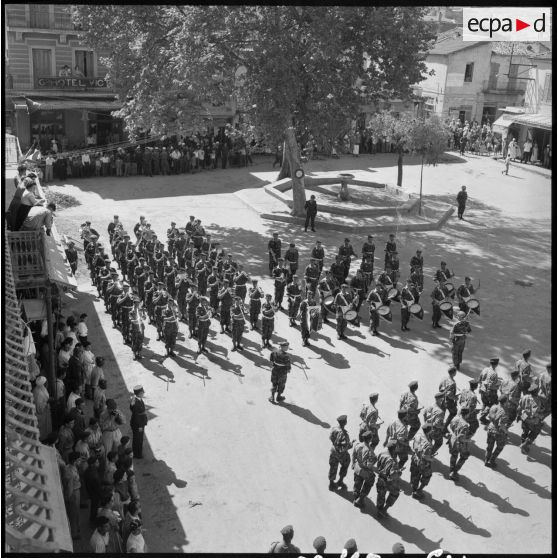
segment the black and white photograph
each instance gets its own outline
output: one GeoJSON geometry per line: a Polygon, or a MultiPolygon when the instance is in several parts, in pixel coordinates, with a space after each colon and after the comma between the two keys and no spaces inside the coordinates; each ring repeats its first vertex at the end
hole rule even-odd
{"type": "Polygon", "coordinates": [[[4,4],[4,195],[3,256],[4,552],[11,553],[289,554],[310,557],[371,558],[401,554],[425,556],[555,555],[555,316],[555,192],[552,5],[443,6],[395,4],[4,4]]]}

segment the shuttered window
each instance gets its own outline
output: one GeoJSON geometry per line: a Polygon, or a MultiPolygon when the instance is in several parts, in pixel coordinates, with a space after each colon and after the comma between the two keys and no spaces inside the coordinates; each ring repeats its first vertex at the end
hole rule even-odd
{"type": "Polygon", "coordinates": [[[30,26],[32,28],[50,28],[49,4],[29,4],[30,26]]]}
{"type": "Polygon", "coordinates": [[[94,77],[94,54],[92,51],[76,50],[75,53],[75,64],[74,71],[76,67],[85,77],[94,77]]]}
{"type": "Polygon", "coordinates": [[[49,49],[38,49],[32,48],[33,68],[33,73],[34,79],[41,77],[48,77],[53,75],[52,64],[52,51],[49,49]]]}

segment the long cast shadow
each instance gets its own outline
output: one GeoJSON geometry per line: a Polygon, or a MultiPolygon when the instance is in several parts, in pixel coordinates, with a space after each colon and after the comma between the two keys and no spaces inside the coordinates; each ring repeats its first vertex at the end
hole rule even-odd
{"type": "Polygon", "coordinates": [[[350,368],[350,364],[343,354],[339,353],[334,353],[316,345],[316,344],[311,343],[308,349],[316,353],[321,356],[326,363],[331,366],[338,369],[346,369],[350,368]]]}
{"type": "Polygon", "coordinates": [[[385,358],[386,353],[382,351],[373,345],[366,344],[358,342],[350,338],[346,338],[344,342],[354,347],[360,351],[378,356],[385,358]]]}
{"type": "Polygon", "coordinates": [[[286,409],[295,415],[305,420],[310,423],[321,427],[325,429],[331,428],[330,424],[321,420],[317,417],[308,409],[303,408],[295,404],[283,402],[276,406],[278,406],[286,409]]]}

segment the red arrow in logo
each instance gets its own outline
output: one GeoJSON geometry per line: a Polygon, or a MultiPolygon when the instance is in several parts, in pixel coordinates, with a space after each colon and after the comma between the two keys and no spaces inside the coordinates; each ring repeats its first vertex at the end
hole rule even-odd
{"type": "Polygon", "coordinates": [[[516,31],[519,31],[524,29],[531,26],[531,25],[521,20],[516,18],[516,31]]]}

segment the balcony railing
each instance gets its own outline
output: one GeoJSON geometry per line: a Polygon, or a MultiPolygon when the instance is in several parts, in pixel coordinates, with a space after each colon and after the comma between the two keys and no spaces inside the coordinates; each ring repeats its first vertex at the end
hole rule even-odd
{"type": "Polygon", "coordinates": [[[27,283],[27,284],[44,282],[45,276],[45,266],[43,256],[43,246],[42,231],[16,231],[7,233],[7,238],[11,255],[12,267],[16,284],[27,283]]]}
{"type": "Polygon", "coordinates": [[[525,92],[526,86],[523,80],[519,81],[513,78],[511,79],[502,80],[492,79],[483,81],[482,86],[482,91],[484,92],[504,94],[516,94],[525,92]]]}

